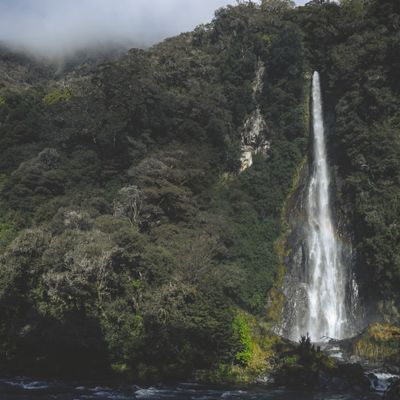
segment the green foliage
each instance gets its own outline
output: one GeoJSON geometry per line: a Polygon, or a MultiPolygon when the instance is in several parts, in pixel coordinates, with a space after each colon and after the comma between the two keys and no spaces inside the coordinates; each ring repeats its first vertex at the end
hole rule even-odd
{"type": "Polygon", "coordinates": [[[400,362],[400,328],[387,324],[373,324],[361,334],[353,344],[353,352],[359,356],[374,362],[381,362],[397,364],[400,362]]]}
{"type": "Polygon", "coordinates": [[[240,349],[236,352],[235,357],[236,362],[242,365],[247,365],[252,357],[253,349],[253,345],[251,335],[250,327],[243,314],[237,314],[233,320],[232,325],[233,337],[237,340],[240,345],[240,349]]]}
{"type": "Polygon", "coordinates": [[[50,92],[43,97],[43,101],[45,105],[49,106],[68,101],[72,96],[72,93],[70,89],[66,88],[64,89],[56,89],[50,92]]]}
{"type": "Polygon", "coordinates": [[[4,106],[6,103],[6,101],[4,97],[0,96],[0,107],[4,106]]]}
{"type": "MultiPolygon", "coordinates": [[[[279,383],[286,382],[285,385],[296,387],[314,387],[318,384],[319,376],[322,372],[325,376],[332,375],[340,375],[341,373],[338,369],[336,363],[312,344],[309,336],[302,336],[297,346],[292,344],[284,346],[280,345],[280,351],[279,360],[280,366],[278,370],[276,378],[279,383]]],[[[362,368],[357,372],[362,374],[362,368]]]]}
{"type": "Polygon", "coordinates": [[[17,232],[15,228],[12,224],[8,223],[0,223],[0,252],[4,250],[7,246],[15,237],[17,232]]]}
{"type": "Polygon", "coordinates": [[[7,180],[7,175],[5,174],[0,174],[0,192],[2,191],[7,180]]]}
{"type": "Polygon", "coordinates": [[[292,24],[278,17],[274,22],[254,4],[250,2],[219,10],[210,28],[200,27],[194,32],[169,39],[147,51],[133,50],[115,61],[101,64],[82,77],[77,69],[72,80],[64,76],[66,89],[49,89],[50,83],[24,90],[4,91],[6,104],[0,108],[0,169],[6,173],[0,196],[4,219],[1,231],[4,255],[0,262],[0,336],[3,347],[0,358],[12,362],[17,369],[45,370],[49,368],[78,373],[102,370],[133,374],[144,379],[188,375],[195,369],[211,370],[219,364],[235,366],[237,380],[249,381],[266,368],[265,361],[270,349],[261,339],[253,343],[256,323],[250,321],[252,312],[260,318],[265,309],[269,291],[276,278],[278,261],[273,241],[280,235],[280,217],[282,204],[289,191],[293,173],[304,152],[302,121],[303,78],[302,45],[292,24]],[[240,175],[240,134],[243,122],[255,106],[252,96],[252,83],[259,60],[263,61],[268,71],[264,86],[278,97],[274,99],[265,91],[258,96],[274,145],[268,158],[255,157],[254,167],[240,175]],[[276,106],[288,111],[283,120],[276,106]],[[289,56],[281,57],[279,50],[282,46],[289,56]]]}
{"type": "Polygon", "coordinates": [[[298,355],[288,355],[283,359],[283,363],[288,366],[292,366],[298,363],[299,359],[298,355]]]}

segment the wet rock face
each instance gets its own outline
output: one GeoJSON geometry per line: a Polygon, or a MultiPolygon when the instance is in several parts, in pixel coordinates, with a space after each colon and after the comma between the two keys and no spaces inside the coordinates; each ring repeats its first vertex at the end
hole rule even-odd
{"type": "Polygon", "coordinates": [[[270,141],[266,140],[267,125],[261,112],[260,106],[258,103],[258,97],[263,89],[263,80],[265,71],[265,67],[263,63],[259,62],[256,69],[256,76],[253,85],[253,91],[252,95],[253,101],[256,106],[254,110],[245,121],[243,127],[241,134],[241,147],[242,153],[241,160],[241,172],[252,166],[253,162],[253,155],[260,154],[266,156],[270,147],[270,141]]]}
{"type": "Polygon", "coordinates": [[[391,384],[385,396],[385,399],[388,400],[399,400],[400,398],[400,380],[397,380],[391,384]]]}
{"type": "Polygon", "coordinates": [[[286,273],[285,279],[283,285],[283,292],[286,299],[279,328],[279,333],[283,336],[292,340],[296,341],[300,339],[301,334],[305,328],[304,313],[308,306],[308,298],[306,282],[307,266],[308,261],[307,256],[306,231],[304,218],[305,212],[305,207],[306,189],[309,173],[308,166],[305,166],[301,172],[299,185],[289,202],[287,218],[290,232],[286,242],[287,255],[285,259],[286,273]]]}
{"type": "Polygon", "coordinates": [[[286,301],[283,313],[282,335],[293,340],[299,340],[305,329],[304,312],[308,307],[308,296],[307,287],[305,283],[306,266],[307,260],[305,243],[301,240],[302,235],[297,232],[299,228],[297,228],[292,236],[294,240],[292,251],[287,257],[286,264],[288,268],[284,283],[284,293],[286,301]]]}
{"type": "MultiPolygon", "coordinates": [[[[399,380],[399,376],[395,375],[385,372],[379,371],[372,371],[365,374],[370,383],[370,388],[376,392],[387,393],[393,388],[392,393],[395,393],[395,389],[399,380]]],[[[399,399],[400,397],[396,398],[399,399]]]]}
{"type": "Polygon", "coordinates": [[[370,384],[361,365],[350,363],[342,359],[336,358],[330,353],[324,350],[319,346],[313,345],[308,338],[303,338],[297,345],[293,343],[286,344],[279,354],[277,364],[274,373],[275,384],[298,389],[303,388],[324,390],[347,391],[361,391],[365,392],[369,390],[370,384]]]}
{"type": "MultiPolygon", "coordinates": [[[[360,289],[362,285],[362,278],[357,271],[357,252],[354,245],[354,233],[352,221],[350,217],[353,211],[353,205],[347,201],[344,200],[342,195],[343,191],[344,182],[338,171],[338,167],[333,165],[335,160],[331,158],[332,172],[332,187],[331,194],[333,207],[332,211],[337,227],[338,234],[341,245],[341,253],[343,264],[348,268],[348,280],[346,290],[347,295],[346,302],[348,320],[348,324],[352,329],[349,336],[354,336],[363,330],[368,324],[365,299],[360,289]]],[[[328,128],[334,132],[334,127],[328,128]]]]}

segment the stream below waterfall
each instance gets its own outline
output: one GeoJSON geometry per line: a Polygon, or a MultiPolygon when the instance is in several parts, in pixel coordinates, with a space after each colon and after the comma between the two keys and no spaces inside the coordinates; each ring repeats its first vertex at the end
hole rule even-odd
{"type": "Polygon", "coordinates": [[[13,379],[0,379],[0,400],[77,400],[105,399],[110,400],[140,400],[161,400],[165,399],[174,400],[215,400],[219,399],[266,400],[367,400],[382,399],[382,395],[377,392],[364,393],[358,392],[338,393],[290,390],[281,388],[272,389],[259,386],[248,388],[235,388],[223,387],[215,388],[192,384],[181,384],[174,387],[150,387],[146,388],[133,385],[118,386],[105,384],[69,383],[34,381],[23,377],[13,379]]]}

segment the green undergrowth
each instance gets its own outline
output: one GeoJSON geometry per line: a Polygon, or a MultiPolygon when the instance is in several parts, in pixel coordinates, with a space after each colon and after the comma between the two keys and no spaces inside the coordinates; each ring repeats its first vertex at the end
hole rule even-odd
{"type": "Polygon", "coordinates": [[[254,348],[251,335],[251,329],[249,324],[244,315],[239,312],[235,317],[232,324],[232,328],[233,334],[236,339],[239,344],[240,342],[240,348],[238,352],[236,352],[235,359],[236,362],[241,365],[247,365],[251,359],[253,354],[254,348]]]}
{"type": "Polygon", "coordinates": [[[312,344],[309,336],[302,338],[298,344],[284,342],[276,348],[278,356],[276,360],[276,367],[274,375],[277,384],[297,388],[315,388],[325,384],[330,381],[335,385],[339,383],[345,387],[349,387],[354,388],[354,386],[363,387],[365,384],[364,372],[361,366],[354,364],[339,364],[332,358],[328,356],[318,347],[312,344]]]}
{"type": "Polygon", "coordinates": [[[283,345],[282,339],[271,332],[268,324],[241,310],[236,312],[236,316],[233,322],[233,330],[239,339],[241,346],[236,353],[234,362],[222,362],[218,364],[210,370],[203,370],[197,371],[196,378],[201,382],[218,384],[222,383],[227,384],[248,384],[255,383],[260,377],[269,375],[273,369],[273,361],[277,356],[276,349],[283,345]]]}
{"type": "Polygon", "coordinates": [[[353,345],[353,353],[354,353],[364,359],[370,360],[374,362],[385,362],[399,364],[400,362],[400,327],[393,326],[388,324],[373,324],[367,329],[353,345]]]}
{"type": "Polygon", "coordinates": [[[0,252],[4,250],[7,246],[16,236],[17,235],[17,231],[14,226],[10,223],[6,222],[1,222],[0,220],[0,252]]]}
{"type": "Polygon", "coordinates": [[[50,106],[59,103],[68,101],[72,96],[72,93],[70,89],[66,88],[62,89],[56,89],[50,92],[46,95],[44,96],[43,101],[45,105],[50,106]]]}

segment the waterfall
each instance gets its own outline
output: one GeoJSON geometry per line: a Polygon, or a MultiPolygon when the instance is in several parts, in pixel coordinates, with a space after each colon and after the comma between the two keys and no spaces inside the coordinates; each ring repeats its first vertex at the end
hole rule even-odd
{"type": "Polygon", "coordinates": [[[327,159],[320,82],[319,75],[316,71],[313,76],[312,94],[313,104],[313,153],[314,157],[313,170],[308,189],[307,208],[308,233],[307,237],[308,259],[308,314],[305,323],[305,327],[312,339],[318,341],[324,336],[339,339],[344,337],[346,329],[347,318],[346,313],[346,296],[347,276],[342,260],[340,246],[338,242],[332,218],[329,192],[330,180],[327,159]]]}
{"type": "Polygon", "coordinates": [[[357,281],[353,268],[354,256],[351,245],[351,237],[345,230],[340,241],[335,224],[330,197],[330,174],[327,157],[321,90],[319,74],[315,71],[312,82],[312,125],[313,153],[311,167],[308,172],[305,168],[300,172],[299,185],[291,196],[287,215],[289,228],[286,240],[287,255],[285,259],[286,273],[282,290],[285,299],[281,319],[275,328],[276,333],[295,341],[308,333],[314,342],[323,341],[323,338],[343,339],[354,335],[365,326],[364,310],[359,300],[357,281]]]}

